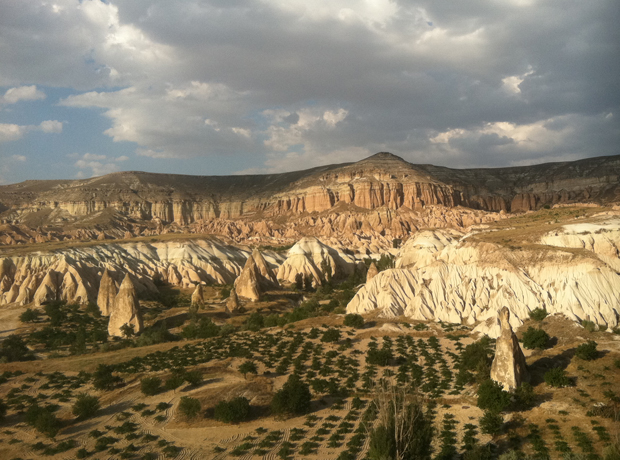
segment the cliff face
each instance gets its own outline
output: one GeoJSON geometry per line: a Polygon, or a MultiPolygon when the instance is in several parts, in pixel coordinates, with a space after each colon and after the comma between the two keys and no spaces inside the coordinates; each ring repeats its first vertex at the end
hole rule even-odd
{"type": "Polygon", "coordinates": [[[389,153],[379,153],[365,160],[352,164],[326,166],[298,172],[260,176],[185,176],[134,172],[118,173],[87,180],[67,181],[32,181],[0,187],[0,207],[2,220],[9,223],[24,223],[31,226],[67,223],[79,217],[112,212],[135,219],[183,225],[220,219],[226,220],[268,218],[347,209],[382,209],[420,211],[430,206],[463,207],[486,211],[526,211],[549,205],[579,201],[611,202],[620,199],[620,156],[596,158],[572,162],[512,168],[457,170],[426,165],[413,165],[389,153]]]}

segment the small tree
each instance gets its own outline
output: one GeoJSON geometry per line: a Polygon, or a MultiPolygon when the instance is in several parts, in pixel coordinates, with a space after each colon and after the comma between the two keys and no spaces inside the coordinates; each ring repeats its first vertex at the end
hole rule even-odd
{"type": "Polygon", "coordinates": [[[529,312],[529,315],[532,320],[537,321],[541,321],[545,319],[548,315],[548,313],[545,309],[537,308],[529,312]]]}
{"type": "Polygon", "coordinates": [[[597,346],[597,342],[591,340],[578,346],[575,352],[575,356],[581,359],[590,361],[596,359],[598,356],[597,346]]]}
{"type": "Polygon", "coordinates": [[[130,338],[134,336],[135,334],[135,329],[133,324],[124,323],[120,328],[120,331],[125,338],[130,338]]]}
{"type": "Polygon", "coordinates": [[[0,422],[6,415],[8,407],[3,400],[3,399],[0,398],[0,422]]]}
{"type": "Polygon", "coordinates": [[[352,327],[358,329],[360,329],[364,327],[364,319],[361,315],[357,314],[347,314],[344,319],[343,325],[344,324],[345,326],[352,327]]]}
{"type": "Polygon", "coordinates": [[[201,372],[197,369],[194,369],[196,370],[186,372],[184,375],[184,380],[192,386],[196,386],[200,385],[203,381],[203,376],[201,372]]]}
{"type": "Polygon", "coordinates": [[[532,328],[534,327],[529,327],[523,335],[523,344],[525,348],[530,349],[545,349],[550,339],[549,335],[542,329],[532,328]]]}
{"type": "Polygon", "coordinates": [[[91,396],[84,393],[80,393],[77,397],[72,409],[73,414],[80,419],[84,419],[88,418],[92,416],[99,410],[100,406],[99,399],[95,396],[91,396]]]}
{"type": "Polygon", "coordinates": [[[308,292],[312,292],[313,290],[313,277],[310,275],[306,275],[304,278],[304,290],[308,292]]]}
{"type": "Polygon", "coordinates": [[[299,415],[306,413],[310,410],[310,405],[312,397],[310,391],[309,386],[303,382],[297,374],[291,374],[287,381],[279,391],[275,393],[271,403],[271,409],[274,414],[280,415],[284,414],[299,415]]]}
{"type": "Polygon", "coordinates": [[[257,368],[256,364],[252,361],[247,360],[241,364],[238,369],[240,373],[244,374],[244,379],[246,379],[246,375],[249,373],[253,374],[257,374],[257,368]]]}
{"type": "Polygon", "coordinates": [[[321,338],[321,342],[329,343],[332,342],[337,342],[340,338],[340,331],[337,329],[333,329],[331,328],[326,330],[323,334],[321,338]]]}
{"type": "Polygon", "coordinates": [[[546,383],[550,386],[559,388],[564,387],[570,386],[571,382],[567,375],[565,370],[559,367],[557,367],[547,371],[544,375],[544,379],[546,383]]]}
{"type": "Polygon", "coordinates": [[[39,313],[35,310],[29,308],[21,314],[19,318],[21,322],[34,322],[38,320],[39,318],[39,313]]]}
{"type": "Polygon", "coordinates": [[[304,277],[302,273],[297,273],[295,276],[295,288],[299,291],[303,290],[304,284],[304,277]]]}
{"type": "Polygon", "coordinates": [[[494,436],[498,435],[502,432],[504,423],[503,418],[500,413],[492,410],[486,410],[483,416],[480,420],[480,428],[482,433],[487,434],[494,436]]]}
{"type": "Polygon", "coordinates": [[[214,419],[227,423],[238,423],[247,419],[250,413],[250,406],[247,398],[241,397],[236,397],[229,401],[221,401],[214,407],[214,419]]]}
{"type": "Polygon", "coordinates": [[[180,400],[178,408],[179,410],[186,418],[191,419],[196,417],[200,413],[201,409],[201,404],[199,400],[188,396],[183,396],[180,400]]]}
{"type": "Polygon", "coordinates": [[[502,411],[510,405],[511,399],[509,392],[504,391],[502,385],[490,379],[483,382],[479,387],[477,395],[478,396],[477,403],[478,407],[484,410],[490,410],[498,413],[502,411]]]}
{"type": "Polygon", "coordinates": [[[113,375],[114,366],[103,364],[99,364],[93,376],[93,384],[96,389],[109,391],[115,388],[118,384],[122,382],[122,379],[118,376],[113,375]]]}
{"type": "Polygon", "coordinates": [[[145,377],[141,379],[141,392],[147,396],[151,396],[155,395],[160,392],[161,388],[161,384],[162,382],[160,378],[156,376],[150,377],[145,377]]]}

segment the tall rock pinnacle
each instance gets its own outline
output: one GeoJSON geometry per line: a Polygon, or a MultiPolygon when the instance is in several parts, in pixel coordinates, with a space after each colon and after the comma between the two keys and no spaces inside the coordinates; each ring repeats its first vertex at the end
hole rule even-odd
{"type": "Polygon", "coordinates": [[[97,299],[97,304],[103,316],[110,316],[117,293],[117,287],[115,281],[111,277],[107,269],[104,269],[104,271],[100,281],[99,289],[97,299]]]}
{"type": "Polygon", "coordinates": [[[139,333],[143,328],[142,318],[140,312],[140,306],[134,285],[128,273],[124,279],[121,285],[110,313],[110,317],[108,327],[108,333],[112,336],[122,337],[121,327],[126,324],[134,326],[134,333],[139,333]]]}
{"type": "Polygon", "coordinates": [[[255,261],[254,257],[250,254],[241,273],[235,281],[234,285],[237,295],[251,300],[252,301],[259,301],[261,291],[260,289],[259,280],[260,273],[255,261]]]}
{"type": "Polygon", "coordinates": [[[491,370],[491,378],[502,385],[506,391],[513,391],[525,381],[529,379],[526,366],[525,358],[521,349],[517,338],[509,322],[510,316],[510,311],[507,307],[503,307],[499,313],[499,318],[501,325],[501,333],[496,342],[496,351],[491,370]]]}

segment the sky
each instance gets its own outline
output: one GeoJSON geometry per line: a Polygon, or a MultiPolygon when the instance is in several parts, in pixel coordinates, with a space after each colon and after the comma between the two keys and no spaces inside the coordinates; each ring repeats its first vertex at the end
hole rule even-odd
{"type": "Polygon", "coordinates": [[[63,179],[86,178],[124,170],[203,175],[275,173],[359,160],[381,151],[389,151],[413,163],[435,164],[457,168],[514,166],[620,154],[620,2],[613,0],[213,0],[0,0],[0,183],[6,184],[31,179],[63,179]]]}

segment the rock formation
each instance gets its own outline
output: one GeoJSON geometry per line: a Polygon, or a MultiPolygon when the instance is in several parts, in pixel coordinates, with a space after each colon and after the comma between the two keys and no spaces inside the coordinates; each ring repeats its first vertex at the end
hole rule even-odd
{"type": "Polygon", "coordinates": [[[258,249],[254,249],[252,253],[252,257],[255,263],[258,270],[259,279],[259,283],[263,289],[277,288],[279,285],[277,278],[273,271],[265,259],[262,254],[258,249]]]}
{"type": "Polygon", "coordinates": [[[37,289],[33,297],[33,301],[37,307],[46,302],[57,300],[57,295],[58,287],[56,278],[56,274],[50,270],[45,277],[37,289]]]}
{"type": "Polygon", "coordinates": [[[374,261],[370,264],[370,265],[368,269],[366,279],[366,283],[367,283],[375,277],[379,272],[377,267],[374,261]]]}
{"type": "Polygon", "coordinates": [[[527,371],[525,359],[517,338],[513,331],[509,321],[510,317],[510,311],[507,307],[503,307],[499,313],[499,319],[501,326],[501,332],[496,342],[496,350],[491,369],[491,379],[501,384],[506,391],[513,391],[529,378],[527,371]]]}
{"type": "MultiPolygon", "coordinates": [[[[616,247],[620,247],[620,233],[609,232],[597,234],[599,226],[592,224],[588,232],[600,239],[599,249],[605,253],[582,251],[541,250],[539,246],[515,250],[495,244],[466,239],[456,238],[455,232],[436,231],[437,235],[431,238],[426,232],[418,234],[405,244],[396,262],[397,268],[383,271],[358,291],[347,307],[347,313],[365,313],[378,309],[383,317],[405,316],[419,320],[439,320],[452,323],[478,324],[475,330],[497,338],[500,332],[496,325],[495,314],[504,306],[509,307],[511,325],[518,328],[529,316],[529,312],[537,307],[544,308],[551,314],[560,313],[575,321],[587,319],[612,328],[618,326],[620,298],[618,269],[620,258],[610,256],[611,245],[603,245],[603,238],[612,238],[616,247]]],[[[579,235],[587,240],[588,235],[579,235]]]]}
{"type": "Polygon", "coordinates": [[[114,306],[115,300],[118,293],[117,287],[115,282],[109,274],[108,270],[105,268],[100,281],[97,299],[97,304],[103,316],[109,316],[114,306]]]}
{"type": "Polygon", "coordinates": [[[261,292],[261,289],[259,283],[259,270],[252,255],[250,255],[247,260],[241,273],[237,279],[235,280],[234,287],[239,296],[246,298],[254,302],[259,300],[261,292]]]}
{"type": "Polygon", "coordinates": [[[234,315],[238,314],[244,311],[244,310],[238,298],[235,287],[233,287],[227,300],[225,310],[226,314],[234,315]]]}
{"type": "Polygon", "coordinates": [[[128,273],[124,279],[120,287],[110,314],[108,326],[108,332],[110,336],[123,337],[121,329],[124,324],[133,325],[136,334],[142,331],[143,325],[138,298],[134,285],[128,273]]]}
{"type": "Polygon", "coordinates": [[[204,305],[204,295],[203,286],[202,284],[198,284],[192,294],[191,299],[191,306],[197,309],[202,306],[204,305]]]}

